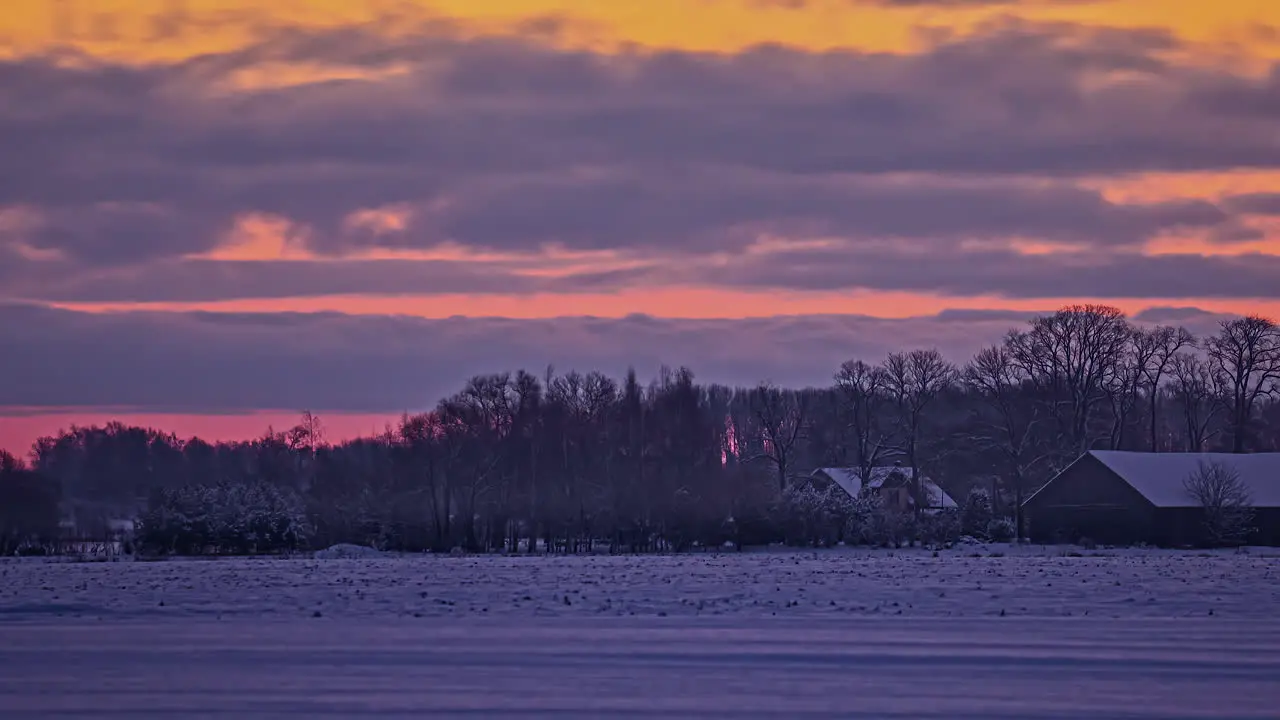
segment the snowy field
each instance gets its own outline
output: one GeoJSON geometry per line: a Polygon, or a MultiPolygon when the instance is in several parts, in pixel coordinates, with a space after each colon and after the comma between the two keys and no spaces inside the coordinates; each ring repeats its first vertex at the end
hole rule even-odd
{"type": "Polygon", "coordinates": [[[1019,548],[989,547],[942,551],[839,551],[624,557],[392,557],[356,560],[262,559],[107,563],[0,560],[0,717],[516,717],[1217,718],[1280,718],[1280,551],[1256,549],[1248,554],[1019,548]]]}

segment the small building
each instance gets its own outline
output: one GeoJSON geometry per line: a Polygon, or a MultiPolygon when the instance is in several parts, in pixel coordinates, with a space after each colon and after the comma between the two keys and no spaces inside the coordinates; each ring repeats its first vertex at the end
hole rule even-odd
{"type": "MultiPolygon", "coordinates": [[[[871,468],[870,479],[864,482],[860,468],[820,468],[812,472],[811,477],[816,480],[835,484],[853,498],[859,497],[865,490],[878,494],[887,506],[906,511],[914,509],[913,477],[911,468],[894,465],[871,468]]],[[[959,508],[955,500],[931,479],[922,476],[922,492],[926,500],[924,511],[959,508]]]]}
{"type": "Polygon", "coordinates": [[[1250,544],[1280,545],[1280,453],[1238,454],[1208,453],[1154,453],[1111,451],[1091,451],[1078,458],[1023,503],[1027,534],[1035,543],[1077,542],[1085,538],[1105,544],[1133,544],[1141,542],[1163,546],[1199,545],[1205,542],[1204,509],[1188,490],[1185,482],[1205,464],[1219,463],[1235,471],[1249,493],[1254,508],[1250,544]]]}

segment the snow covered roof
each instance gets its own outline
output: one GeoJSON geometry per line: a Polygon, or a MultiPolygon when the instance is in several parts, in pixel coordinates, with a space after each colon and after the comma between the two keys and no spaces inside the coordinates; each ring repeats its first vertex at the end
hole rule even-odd
{"type": "Polygon", "coordinates": [[[1119,476],[1157,507],[1197,507],[1197,503],[1186,490],[1184,483],[1187,478],[1198,470],[1201,463],[1221,463],[1234,469],[1249,490],[1254,505],[1261,507],[1280,507],[1280,453],[1233,454],[1219,453],[1158,453],[1111,451],[1091,451],[1090,454],[1119,476]]]}
{"type": "MultiPolygon", "coordinates": [[[[814,471],[813,475],[821,474],[831,479],[852,497],[858,497],[864,486],[859,468],[835,468],[820,468],[814,471]]],[[[954,499],[933,481],[926,477],[922,479],[922,485],[930,500],[929,506],[936,508],[954,508],[959,507],[954,499]]],[[[908,478],[912,477],[912,469],[908,467],[894,466],[880,466],[871,469],[871,479],[865,486],[871,489],[878,489],[891,477],[896,473],[908,478]]]]}
{"type": "Polygon", "coordinates": [[[862,484],[858,472],[851,468],[819,468],[812,473],[813,477],[820,475],[827,477],[838,485],[852,497],[856,497],[861,491],[862,484]]]}

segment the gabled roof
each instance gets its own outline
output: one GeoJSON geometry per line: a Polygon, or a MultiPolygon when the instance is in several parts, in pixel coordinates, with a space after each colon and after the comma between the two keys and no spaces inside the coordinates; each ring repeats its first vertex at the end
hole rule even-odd
{"type": "MultiPolygon", "coordinates": [[[[815,475],[822,474],[829,478],[855,499],[861,492],[864,486],[860,470],[856,468],[837,468],[820,468],[811,473],[815,475]]],[[[957,508],[958,506],[954,499],[933,481],[926,477],[921,479],[924,491],[929,497],[929,506],[935,508],[957,508]]],[[[908,478],[912,477],[912,469],[908,467],[894,466],[879,466],[872,468],[870,481],[864,484],[867,488],[878,489],[896,473],[908,478]]]]}
{"type": "Polygon", "coordinates": [[[1235,470],[1249,491],[1255,507],[1280,507],[1280,453],[1233,454],[1221,453],[1158,453],[1111,451],[1089,451],[1091,455],[1115,473],[1157,507],[1198,507],[1197,503],[1187,491],[1184,484],[1187,478],[1197,471],[1202,463],[1221,463],[1235,470]]]}
{"type": "Polygon", "coordinates": [[[852,468],[845,468],[834,467],[830,468],[817,468],[810,476],[825,476],[838,485],[848,494],[852,497],[856,497],[861,493],[862,483],[858,472],[852,468]]]}

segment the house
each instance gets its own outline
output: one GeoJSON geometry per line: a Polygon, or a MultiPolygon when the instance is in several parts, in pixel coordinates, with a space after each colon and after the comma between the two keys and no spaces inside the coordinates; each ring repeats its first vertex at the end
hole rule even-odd
{"type": "MultiPolygon", "coordinates": [[[[856,498],[865,490],[877,493],[887,505],[905,511],[912,509],[915,495],[912,491],[912,468],[895,465],[875,467],[871,469],[869,481],[864,482],[859,468],[819,468],[811,473],[811,478],[823,482],[834,483],[852,497],[856,498]]],[[[924,511],[959,507],[954,499],[932,480],[922,476],[923,493],[927,500],[924,511]]]]}
{"type": "Polygon", "coordinates": [[[1029,537],[1036,542],[1076,542],[1083,538],[1110,544],[1129,544],[1141,542],[1165,546],[1199,545],[1205,541],[1204,509],[1186,488],[1185,482],[1205,464],[1220,463],[1236,472],[1250,494],[1254,508],[1252,544],[1280,545],[1280,453],[1246,454],[1196,453],[1152,453],[1109,451],[1091,451],[1081,456],[1025,501],[1023,507],[1029,537]]]}

